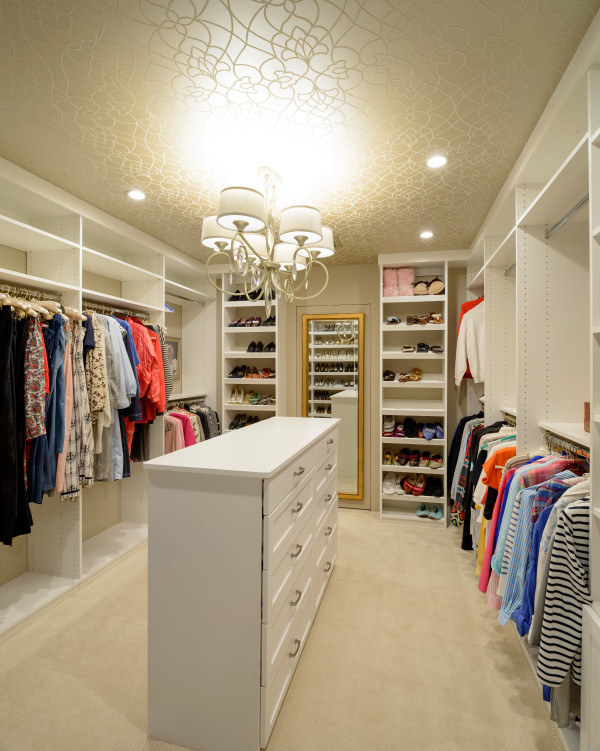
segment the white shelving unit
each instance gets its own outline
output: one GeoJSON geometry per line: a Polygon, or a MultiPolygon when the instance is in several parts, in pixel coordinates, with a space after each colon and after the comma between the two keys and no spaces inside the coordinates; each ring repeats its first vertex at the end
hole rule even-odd
{"type": "Polygon", "coordinates": [[[249,300],[244,296],[234,300],[227,299],[234,293],[244,288],[242,279],[234,277],[230,284],[229,278],[224,276],[224,287],[228,292],[222,295],[222,391],[221,396],[222,432],[228,432],[238,416],[246,414],[246,424],[252,424],[247,420],[261,421],[283,413],[285,403],[284,388],[285,378],[277,378],[285,360],[283,351],[283,339],[284,321],[280,318],[286,309],[277,299],[272,300],[271,317],[275,317],[275,325],[263,325],[267,318],[264,300],[249,300]],[[256,392],[260,397],[275,396],[275,404],[255,404],[230,402],[235,387],[243,388],[244,401],[250,392],[256,392]],[[245,365],[260,376],[264,368],[274,371],[276,375],[270,378],[258,377],[228,377],[236,368],[245,365]],[[231,325],[242,318],[248,320],[260,319],[260,325],[231,325]],[[263,352],[247,351],[252,342],[263,344],[263,352]],[[264,346],[275,344],[275,351],[264,352],[264,346]]]}
{"type": "MultiPolygon", "coordinates": [[[[165,293],[175,290],[194,299],[196,309],[202,310],[211,297],[192,287],[202,274],[202,265],[6,161],[0,159],[0,283],[58,294],[65,305],[82,309],[88,301],[147,314],[151,323],[165,325],[165,293]],[[176,281],[165,280],[166,258],[176,281]]],[[[74,502],[61,502],[60,497],[44,497],[42,504],[31,504],[34,522],[31,534],[14,539],[12,548],[0,549],[0,641],[59,602],[142,544],[147,539],[147,516],[146,473],[141,463],[131,463],[131,478],[84,488],[74,502]]],[[[163,454],[163,420],[159,416],[152,432],[150,454],[154,458],[163,454]]],[[[201,342],[197,329],[189,335],[201,342]]],[[[189,350],[191,360],[193,349],[190,337],[189,350]]]]}
{"type": "MultiPolygon", "coordinates": [[[[440,423],[444,430],[444,439],[381,437],[380,486],[382,521],[417,521],[423,524],[446,525],[448,515],[446,477],[447,439],[446,435],[447,415],[447,295],[443,294],[393,297],[380,296],[380,364],[381,368],[380,411],[382,421],[387,416],[392,416],[396,423],[403,423],[405,418],[413,418],[417,424],[440,423]],[[427,478],[441,478],[443,485],[443,496],[424,495],[419,496],[387,494],[383,490],[383,477],[388,471],[397,475],[422,474],[427,478]],[[383,458],[386,451],[398,451],[404,447],[421,452],[428,451],[431,455],[440,454],[443,459],[442,469],[384,464],[383,458]],[[438,520],[417,517],[415,512],[422,503],[443,508],[443,518],[438,520]],[[403,345],[410,345],[416,348],[419,343],[442,346],[443,354],[402,352],[403,345]],[[407,316],[424,316],[433,313],[442,314],[442,324],[406,324],[407,316]],[[398,381],[399,373],[410,373],[414,367],[422,371],[421,381],[398,381]],[[387,369],[397,374],[393,381],[383,381],[383,373],[387,369]],[[401,321],[396,324],[386,323],[389,316],[394,316],[401,321]]],[[[448,277],[447,263],[423,261],[408,255],[380,255],[380,289],[383,289],[383,271],[388,268],[411,267],[415,269],[415,281],[430,281],[437,276],[446,283],[448,277]]]]}

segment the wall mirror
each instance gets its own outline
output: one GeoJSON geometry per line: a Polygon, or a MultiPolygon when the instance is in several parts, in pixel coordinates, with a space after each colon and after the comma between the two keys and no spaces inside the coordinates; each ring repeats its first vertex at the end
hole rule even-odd
{"type": "Polygon", "coordinates": [[[328,419],[336,417],[340,419],[338,462],[338,497],[346,499],[363,500],[363,424],[364,420],[363,409],[364,375],[363,369],[364,313],[327,315],[323,314],[303,315],[303,379],[302,416],[328,419]]]}

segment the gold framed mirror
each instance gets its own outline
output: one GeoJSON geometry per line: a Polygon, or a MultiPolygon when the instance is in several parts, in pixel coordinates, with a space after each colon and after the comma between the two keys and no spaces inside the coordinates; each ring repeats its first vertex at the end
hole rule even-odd
{"type": "Polygon", "coordinates": [[[302,416],[328,419],[334,417],[340,418],[338,461],[338,498],[362,501],[364,493],[363,482],[364,470],[364,376],[363,361],[364,339],[364,313],[350,314],[307,314],[302,316],[303,365],[302,372],[302,416]]]}

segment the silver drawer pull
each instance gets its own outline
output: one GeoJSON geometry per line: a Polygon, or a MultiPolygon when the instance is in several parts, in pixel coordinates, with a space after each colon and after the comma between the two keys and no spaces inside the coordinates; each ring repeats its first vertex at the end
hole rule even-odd
{"type": "Polygon", "coordinates": [[[332,464],[327,464],[325,468],[327,472],[328,471],[331,470],[333,466],[332,464]]]}
{"type": "Polygon", "coordinates": [[[326,573],[330,571],[332,567],[332,563],[331,562],[327,562],[327,565],[325,569],[324,567],[324,572],[326,573]]]}
{"type": "Polygon", "coordinates": [[[327,442],[328,445],[330,445],[334,443],[334,439],[332,438],[330,438],[327,442]]]}
{"type": "Polygon", "coordinates": [[[302,475],[305,471],[305,468],[300,466],[298,470],[299,471],[294,472],[294,476],[298,476],[302,475]]]}
{"type": "Polygon", "coordinates": [[[295,657],[298,653],[300,649],[301,644],[301,640],[295,639],[295,644],[297,645],[295,651],[289,653],[289,657],[291,658],[295,657]]]}
{"type": "Polygon", "coordinates": [[[325,533],[326,536],[328,536],[332,534],[333,528],[329,526],[328,525],[327,530],[325,533]]]}
{"type": "Polygon", "coordinates": [[[292,509],[292,513],[298,513],[303,507],[303,503],[299,501],[296,507],[297,508],[292,509]]]}
{"type": "Polygon", "coordinates": [[[332,498],[333,496],[330,492],[325,498],[325,502],[329,502],[332,498]]]}
{"type": "Polygon", "coordinates": [[[296,547],[296,552],[291,554],[292,559],[293,558],[297,558],[300,554],[303,548],[303,546],[299,544],[297,544],[296,547]]]}
{"type": "Polygon", "coordinates": [[[290,606],[295,606],[299,603],[302,596],[302,592],[300,590],[296,590],[296,594],[297,596],[295,600],[290,601],[290,606]]]}

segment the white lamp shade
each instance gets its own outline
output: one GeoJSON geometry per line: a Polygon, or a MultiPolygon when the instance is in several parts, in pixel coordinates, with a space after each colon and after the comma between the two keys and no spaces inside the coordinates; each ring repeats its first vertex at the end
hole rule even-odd
{"type": "Polygon", "coordinates": [[[333,255],[335,251],[334,246],[333,231],[328,226],[322,226],[322,233],[323,235],[322,240],[312,244],[306,245],[300,252],[301,255],[308,256],[308,250],[316,252],[317,257],[327,257],[333,255]]]}
{"type": "Polygon", "coordinates": [[[229,248],[232,240],[235,235],[235,231],[228,230],[218,224],[216,216],[209,216],[204,218],[202,226],[202,230],[201,243],[206,247],[218,249],[217,243],[222,242],[227,242],[229,248]]]}
{"type": "Polygon", "coordinates": [[[241,187],[230,187],[221,191],[219,203],[219,210],[217,220],[219,225],[227,229],[236,231],[235,221],[243,221],[248,224],[243,231],[257,232],[265,228],[264,215],[265,211],[263,194],[253,189],[241,187]]]}
{"type": "Polygon", "coordinates": [[[322,234],[321,219],[319,210],[312,207],[304,206],[291,206],[282,210],[280,218],[280,223],[279,238],[285,243],[297,243],[296,236],[306,236],[306,243],[316,243],[322,239],[322,234]]]}
{"type": "Polygon", "coordinates": [[[261,234],[245,234],[245,238],[248,242],[248,243],[252,248],[261,258],[266,259],[268,255],[267,244],[267,240],[265,236],[261,234]]]}
{"type": "MultiPolygon", "coordinates": [[[[275,251],[273,261],[283,266],[291,266],[293,262],[294,254],[298,249],[298,245],[291,243],[278,243],[275,247],[275,251]]],[[[296,261],[297,267],[302,268],[306,267],[306,262],[299,252],[296,261]]]]}

